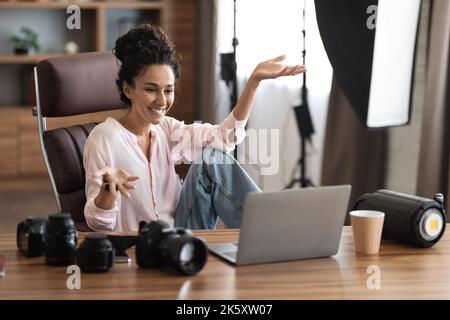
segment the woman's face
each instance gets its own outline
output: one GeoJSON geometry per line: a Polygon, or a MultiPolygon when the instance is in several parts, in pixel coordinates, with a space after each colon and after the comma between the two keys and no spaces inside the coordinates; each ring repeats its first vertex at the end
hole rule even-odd
{"type": "Polygon", "coordinates": [[[132,112],[137,112],[138,114],[145,122],[153,124],[158,124],[167,113],[172,106],[174,101],[175,92],[175,77],[172,68],[168,65],[161,64],[163,65],[152,65],[146,68],[134,81],[134,87],[124,83],[124,91],[126,95],[132,102],[132,112]]]}

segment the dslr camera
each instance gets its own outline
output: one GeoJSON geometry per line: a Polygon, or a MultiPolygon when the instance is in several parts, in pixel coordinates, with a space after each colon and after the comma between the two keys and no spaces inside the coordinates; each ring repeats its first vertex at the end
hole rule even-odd
{"type": "Polygon", "coordinates": [[[200,238],[193,236],[190,230],[179,228],[172,228],[166,223],[162,221],[153,221],[142,226],[139,231],[139,236],[136,245],[136,257],[137,263],[140,267],[147,268],[163,267],[164,266],[173,268],[178,272],[185,275],[193,275],[199,272],[203,268],[207,261],[208,251],[205,242],[200,238]]]}
{"type": "Polygon", "coordinates": [[[77,239],[77,233],[72,219],[70,213],[56,213],[49,215],[48,219],[42,218],[27,218],[18,224],[16,237],[17,247],[22,254],[27,257],[37,257],[45,255],[47,264],[56,266],[73,264],[75,258],[77,239]]]}

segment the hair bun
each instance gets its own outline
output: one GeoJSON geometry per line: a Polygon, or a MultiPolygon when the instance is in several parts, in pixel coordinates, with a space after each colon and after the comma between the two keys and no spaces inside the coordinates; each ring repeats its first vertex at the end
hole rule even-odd
{"type": "Polygon", "coordinates": [[[131,30],[126,34],[117,39],[114,51],[115,56],[123,63],[126,59],[135,59],[143,54],[147,54],[150,52],[156,52],[164,54],[173,54],[175,50],[167,37],[159,27],[154,26],[147,24],[145,24],[131,30]]]}

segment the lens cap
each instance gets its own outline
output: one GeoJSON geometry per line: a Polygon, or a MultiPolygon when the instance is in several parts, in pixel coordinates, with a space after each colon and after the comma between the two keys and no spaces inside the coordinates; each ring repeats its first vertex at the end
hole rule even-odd
{"type": "Polygon", "coordinates": [[[57,227],[55,228],[62,227],[70,228],[75,225],[71,217],[70,213],[53,213],[55,214],[50,214],[48,220],[48,225],[51,227],[57,227]]]}

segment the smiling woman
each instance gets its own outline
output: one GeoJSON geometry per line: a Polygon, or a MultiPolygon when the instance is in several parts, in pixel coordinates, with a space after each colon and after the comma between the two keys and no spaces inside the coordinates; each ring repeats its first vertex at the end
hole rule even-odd
{"type": "MultiPolygon", "coordinates": [[[[129,85],[127,82],[123,81],[123,90],[126,97],[135,107],[136,112],[124,117],[119,121],[123,124],[130,120],[127,118],[134,116],[144,119],[153,124],[158,124],[172,106],[174,101],[174,96],[175,76],[170,66],[162,64],[149,66],[142,75],[135,80],[133,85],[129,85]]],[[[140,135],[140,132],[135,133],[140,135]]]]}
{"type": "MultiPolygon", "coordinates": [[[[133,102],[126,91],[130,89],[130,86],[134,88],[134,82],[138,76],[142,76],[141,86],[146,85],[153,87],[159,83],[147,82],[143,80],[150,80],[159,79],[156,75],[149,79],[148,75],[152,73],[142,66],[155,66],[164,67],[168,73],[162,75],[171,78],[166,80],[171,82],[166,84],[173,89],[175,82],[180,76],[180,66],[175,54],[175,50],[173,46],[160,28],[155,27],[148,25],[144,25],[139,28],[132,29],[124,36],[117,39],[114,53],[121,64],[117,82],[118,87],[121,92],[121,99],[132,106],[133,102]]],[[[164,72],[162,69],[158,71],[164,72]]]]}
{"type": "Polygon", "coordinates": [[[280,56],[260,63],[251,74],[248,83],[235,107],[222,123],[216,125],[195,123],[190,125],[166,115],[174,103],[176,82],[180,75],[180,68],[173,45],[159,27],[143,24],[117,39],[114,51],[120,66],[117,83],[123,101],[130,105],[128,112],[119,119],[109,118],[94,128],[86,142],[84,153],[84,163],[86,175],[86,203],[84,212],[88,226],[94,230],[137,231],[141,222],[149,222],[153,220],[163,220],[172,225],[194,229],[214,228],[219,216],[227,227],[238,228],[244,199],[247,192],[260,190],[236,161],[228,153],[245,138],[245,126],[258,85],[262,80],[297,74],[305,71],[304,66],[296,65],[288,66],[281,63],[285,56],[280,56]],[[192,163],[183,186],[175,171],[174,164],[184,158],[192,163]]]}

